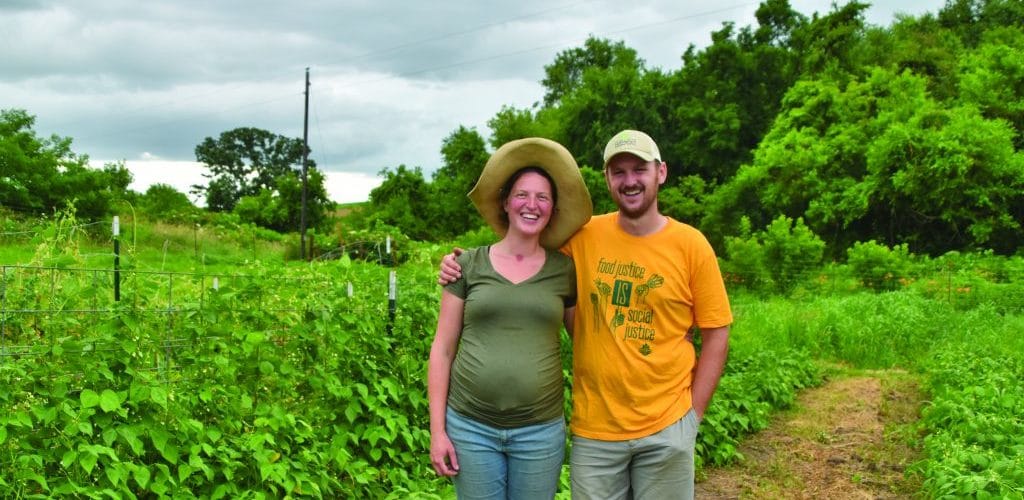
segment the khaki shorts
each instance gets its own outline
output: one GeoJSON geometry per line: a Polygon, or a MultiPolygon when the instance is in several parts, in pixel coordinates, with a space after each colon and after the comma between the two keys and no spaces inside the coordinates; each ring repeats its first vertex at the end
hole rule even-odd
{"type": "Polygon", "coordinates": [[[692,408],[679,421],[652,435],[641,438],[621,441],[602,441],[573,436],[570,460],[570,472],[573,500],[675,499],[694,499],[694,455],[698,424],[695,412],[692,408]]]}

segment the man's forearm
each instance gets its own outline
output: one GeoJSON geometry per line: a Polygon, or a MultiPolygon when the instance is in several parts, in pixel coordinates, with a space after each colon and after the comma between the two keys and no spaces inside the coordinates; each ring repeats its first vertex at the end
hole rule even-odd
{"type": "Polygon", "coordinates": [[[719,382],[727,358],[729,327],[701,330],[701,355],[697,361],[692,388],[692,403],[699,419],[702,419],[719,382]]]}

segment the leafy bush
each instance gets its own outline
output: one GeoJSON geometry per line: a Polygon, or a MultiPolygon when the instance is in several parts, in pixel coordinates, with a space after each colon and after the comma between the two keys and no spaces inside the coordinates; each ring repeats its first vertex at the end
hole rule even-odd
{"type": "Polygon", "coordinates": [[[474,230],[471,230],[458,237],[453,245],[464,249],[468,249],[493,244],[500,239],[489,226],[484,225],[474,230]]]}
{"type": "Polygon", "coordinates": [[[908,270],[911,266],[910,255],[906,244],[898,245],[891,248],[871,240],[867,242],[857,242],[847,250],[847,262],[853,273],[865,288],[877,291],[898,289],[902,281],[906,279],[908,270]]]}
{"type": "MultiPolygon", "coordinates": [[[[0,402],[6,409],[0,420],[0,487],[12,496],[239,497],[402,498],[451,490],[429,470],[426,398],[422,383],[430,337],[416,325],[434,324],[436,306],[403,308],[391,323],[379,298],[387,284],[386,268],[345,262],[320,270],[321,276],[281,276],[281,268],[246,276],[223,277],[215,290],[209,282],[141,273],[126,282],[125,301],[88,318],[74,311],[100,299],[83,291],[95,290],[88,273],[65,273],[57,284],[48,273],[4,277],[19,280],[10,302],[48,313],[8,324],[8,340],[24,347],[4,358],[0,375],[0,402]],[[173,313],[150,313],[167,305],[160,289],[176,282],[173,313]],[[337,282],[356,281],[358,287],[351,298],[337,282]],[[44,296],[54,285],[67,296],[44,296]]],[[[414,288],[418,276],[401,285],[414,288]]]]}
{"type": "MultiPolygon", "coordinates": [[[[989,348],[981,350],[965,343],[945,347],[924,364],[932,402],[922,411],[921,427],[928,433],[924,440],[924,448],[928,457],[914,467],[926,477],[923,484],[927,493],[935,497],[1018,498],[1024,490],[1024,421],[1020,416],[1020,408],[1024,406],[1024,390],[1020,383],[1024,376],[1024,344],[1018,336],[1001,345],[989,344],[989,348]]],[[[1002,342],[1001,335],[988,334],[974,341],[1002,342]]],[[[1005,331],[1016,335],[1024,325],[1019,319],[1005,331]]]]}
{"type": "Polygon", "coordinates": [[[770,411],[789,407],[794,402],[797,390],[821,384],[822,370],[804,351],[783,352],[760,351],[750,356],[729,361],[713,400],[701,425],[696,450],[700,463],[722,465],[741,457],[738,452],[739,439],[746,435],[767,428],[770,411]]]}
{"type": "Polygon", "coordinates": [[[727,273],[732,274],[739,283],[754,289],[764,289],[784,293],[788,293],[820,267],[826,244],[812,232],[799,218],[795,221],[789,217],[781,216],[773,220],[763,231],[751,235],[749,220],[744,217],[741,223],[740,237],[726,237],[726,250],[729,260],[724,266],[727,273]]]}
{"type": "Polygon", "coordinates": [[[951,252],[920,265],[926,278],[915,282],[912,287],[924,296],[945,302],[957,310],[968,311],[984,306],[992,306],[1000,315],[1021,313],[1024,309],[1024,258],[998,256],[989,251],[976,254],[964,254],[957,252],[951,252]]]}
{"type": "Polygon", "coordinates": [[[768,272],[765,266],[762,245],[756,236],[752,234],[749,217],[742,217],[739,236],[726,238],[726,254],[729,258],[721,265],[727,284],[735,284],[753,290],[763,290],[768,282],[768,272]]]}
{"type": "Polygon", "coordinates": [[[140,214],[146,215],[150,220],[160,220],[177,223],[184,223],[193,222],[199,215],[200,211],[189,199],[186,194],[180,192],[170,185],[159,183],[150,186],[145,193],[136,200],[140,214]]]}

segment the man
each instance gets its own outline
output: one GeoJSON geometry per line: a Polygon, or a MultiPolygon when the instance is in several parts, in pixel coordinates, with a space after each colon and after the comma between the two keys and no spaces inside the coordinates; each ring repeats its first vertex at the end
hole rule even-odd
{"type": "MultiPolygon", "coordinates": [[[[573,395],[571,470],[573,499],[693,498],[695,440],[699,424],[717,386],[727,355],[731,310],[713,249],[699,230],[660,214],[657,203],[658,190],[667,178],[667,167],[654,140],[641,131],[624,130],[610,140],[604,150],[604,172],[609,191],[619,211],[592,218],[560,249],[576,262],[578,307],[565,318],[573,337],[573,395]],[[690,333],[699,328],[703,351],[697,360],[690,333]]],[[[440,281],[446,282],[458,276],[452,259],[445,257],[440,281]]]]}

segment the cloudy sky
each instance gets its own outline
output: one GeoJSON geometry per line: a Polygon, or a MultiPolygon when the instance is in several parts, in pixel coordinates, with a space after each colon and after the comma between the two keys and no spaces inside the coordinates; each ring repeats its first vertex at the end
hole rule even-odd
{"type": "MultiPolygon", "coordinates": [[[[252,126],[290,137],[302,137],[305,68],[310,70],[309,142],[314,160],[328,175],[328,192],[337,202],[365,201],[382,168],[421,167],[428,176],[441,164],[441,141],[461,124],[488,136],[487,122],[504,104],[526,109],[543,98],[543,69],[561,51],[580,46],[589,35],[625,42],[650,66],[672,71],[680,66],[680,56],[690,44],[703,48],[724,22],[753,26],[757,0],[665,0],[626,2],[607,0],[520,0],[515,2],[372,0],[224,0],[2,0],[0,10],[0,109],[20,108],[35,116],[37,135],[71,137],[75,153],[87,154],[95,165],[123,159],[135,175],[134,189],[143,191],[154,182],[168,183],[187,193],[189,185],[203,181],[193,150],[203,139],[237,127],[252,126]]],[[[940,10],[945,0],[878,0],[867,10],[867,22],[888,27],[898,13],[917,15],[940,10]]],[[[831,11],[832,0],[789,0],[794,9],[808,16],[831,11]]]]}

